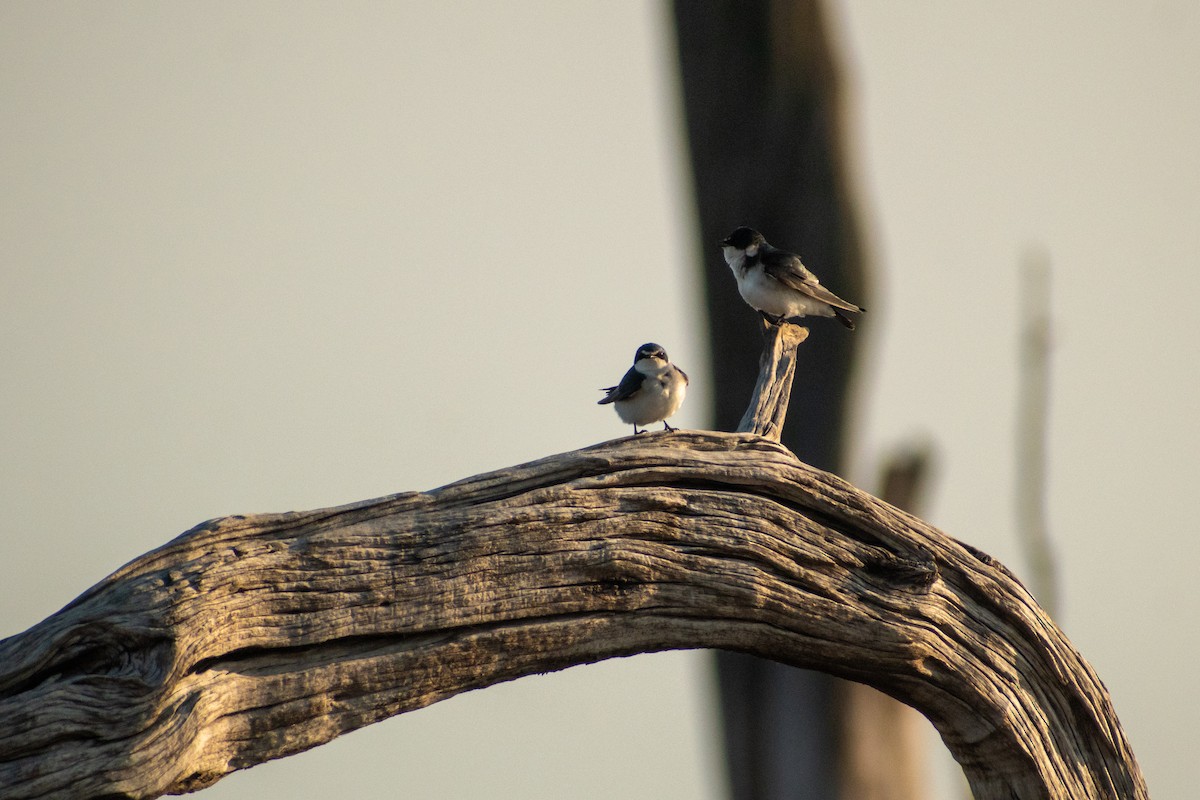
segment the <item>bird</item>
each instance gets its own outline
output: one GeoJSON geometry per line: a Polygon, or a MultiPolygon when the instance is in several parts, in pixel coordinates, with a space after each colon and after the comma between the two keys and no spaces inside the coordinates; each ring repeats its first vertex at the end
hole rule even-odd
{"type": "Polygon", "coordinates": [[[623,422],[634,425],[634,435],[645,432],[637,429],[659,421],[663,422],[665,431],[676,431],[665,421],[678,411],[684,399],[689,381],[685,372],[670,362],[666,350],[656,343],[645,343],[637,349],[632,366],[617,385],[600,389],[607,394],[598,404],[613,404],[618,416],[623,422]]]}
{"type": "Polygon", "coordinates": [[[842,299],[822,286],[817,277],[806,268],[798,255],[778,249],[769,244],[761,233],[748,227],[739,227],[720,243],[725,260],[734,274],[742,298],[770,322],[777,325],[790,318],[809,316],[835,317],[846,327],[853,330],[856,324],[845,312],[865,312],[866,309],[842,299]]]}

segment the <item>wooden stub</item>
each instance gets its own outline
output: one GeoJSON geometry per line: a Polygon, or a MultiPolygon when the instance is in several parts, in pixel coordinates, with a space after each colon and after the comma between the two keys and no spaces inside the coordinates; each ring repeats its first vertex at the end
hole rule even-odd
{"type": "Polygon", "coordinates": [[[749,405],[736,431],[753,433],[775,441],[780,440],[787,411],[796,367],[797,347],[808,338],[809,328],[787,323],[773,325],[764,321],[764,343],[759,366],[759,374],[749,405]]]}

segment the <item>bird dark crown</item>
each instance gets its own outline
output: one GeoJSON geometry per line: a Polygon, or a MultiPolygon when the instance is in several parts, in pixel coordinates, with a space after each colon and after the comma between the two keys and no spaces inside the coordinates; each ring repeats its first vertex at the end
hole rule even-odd
{"type": "Polygon", "coordinates": [[[765,241],[762,235],[754,229],[742,226],[736,229],[724,240],[722,244],[740,249],[745,249],[755,244],[760,244],[765,241]]]}
{"type": "Polygon", "coordinates": [[[665,351],[660,345],[653,343],[647,343],[638,348],[635,354],[635,362],[643,358],[649,358],[657,356],[666,360],[666,355],[665,351]]]}

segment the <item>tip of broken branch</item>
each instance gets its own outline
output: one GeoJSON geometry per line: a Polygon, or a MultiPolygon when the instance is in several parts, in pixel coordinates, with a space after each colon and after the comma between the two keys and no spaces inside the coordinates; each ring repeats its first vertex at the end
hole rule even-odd
{"type": "Polygon", "coordinates": [[[795,372],[797,347],[809,337],[809,328],[786,322],[776,325],[764,322],[764,347],[760,357],[759,376],[748,407],[736,431],[752,433],[780,442],[795,372]]]}

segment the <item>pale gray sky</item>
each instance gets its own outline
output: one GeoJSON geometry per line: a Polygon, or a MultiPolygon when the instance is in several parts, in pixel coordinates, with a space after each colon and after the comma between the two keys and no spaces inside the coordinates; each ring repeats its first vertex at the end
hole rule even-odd
{"type": "MultiPolygon", "coordinates": [[[[447,481],[627,433],[594,390],[617,379],[642,341],[660,341],[694,379],[679,425],[704,425],[708,396],[695,260],[718,252],[696,253],[666,11],[650,3],[8,3],[0,6],[0,203],[0,505],[0,636],[25,630],[117,567],[201,520],[223,514],[321,507],[447,481]],[[543,371],[544,397],[526,391],[530,369],[543,371]]],[[[1200,291],[1200,8],[1182,0],[1137,6],[1114,3],[892,4],[855,1],[833,6],[850,78],[856,176],[877,271],[849,477],[869,487],[881,452],[915,434],[940,448],[939,478],[927,517],[1022,572],[1011,507],[1019,257],[1040,246],[1054,262],[1055,364],[1050,471],[1050,520],[1064,568],[1065,629],[1106,682],[1157,800],[1188,797],[1198,705],[1190,668],[1200,650],[1189,555],[1196,549],[1189,494],[1197,472],[1197,320],[1185,301],[1200,291]]],[[[718,797],[721,789],[704,655],[673,654],[625,659],[472,693],[355,733],[309,753],[229,776],[204,796],[233,797],[718,797]]]]}

